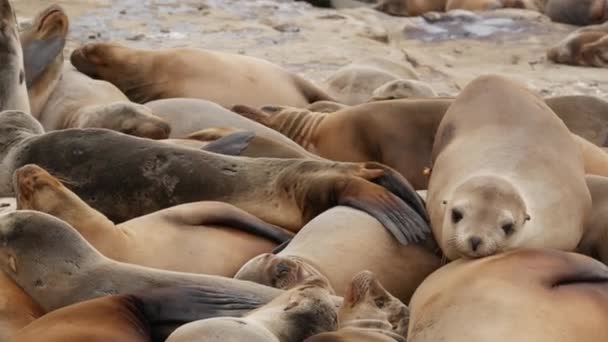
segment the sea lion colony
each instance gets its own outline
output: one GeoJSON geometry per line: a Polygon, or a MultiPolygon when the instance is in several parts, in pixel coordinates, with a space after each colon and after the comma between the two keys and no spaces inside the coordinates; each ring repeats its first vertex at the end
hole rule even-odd
{"type": "MultiPolygon", "coordinates": [[[[246,56],[190,48],[146,50],[110,43],[87,44],[73,51],[66,62],[63,50],[69,34],[69,18],[58,4],[44,9],[21,32],[9,0],[0,0],[0,87],[0,341],[278,341],[282,342],[367,341],[429,342],[448,341],[606,341],[608,337],[608,210],[607,101],[589,96],[540,97],[523,84],[498,75],[479,76],[454,97],[439,97],[408,68],[379,58],[356,63],[331,75],[326,89],[267,61],[246,56]]],[[[601,67],[608,64],[605,24],[608,3],[604,1],[388,1],[375,4],[377,9],[400,15],[416,15],[431,11],[519,7],[546,12],[552,19],[594,25],[580,28],[547,54],[555,62],[601,67]]],[[[368,6],[368,1],[308,1],[321,6],[368,6]]]]}

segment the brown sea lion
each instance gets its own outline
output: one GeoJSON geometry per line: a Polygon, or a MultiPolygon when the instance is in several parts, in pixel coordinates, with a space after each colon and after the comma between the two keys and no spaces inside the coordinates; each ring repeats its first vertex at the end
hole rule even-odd
{"type": "Polygon", "coordinates": [[[375,8],[380,11],[384,12],[391,15],[400,16],[418,16],[428,12],[436,11],[441,12],[445,11],[446,0],[381,0],[375,8]]]}
{"type": "Polygon", "coordinates": [[[520,84],[500,76],[490,75],[479,77],[466,86],[447,111],[438,129],[433,149],[433,166],[428,189],[427,204],[435,237],[446,257],[452,260],[462,257],[478,258],[518,248],[551,248],[571,251],[575,249],[583,234],[584,219],[591,207],[591,198],[584,179],[585,171],[581,152],[566,126],[542,99],[520,84]]]}
{"type": "Polygon", "coordinates": [[[89,300],[68,306],[49,313],[18,332],[11,341],[18,342],[43,341],[48,342],[62,342],[66,341],[75,342],[109,341],[132,342],[164,341],[173,331],[182,325],[215,315],[208,302],[202,300],[207,294],[205,290],[194,287],[172,287],[166,288],[142,291],[138,293],[109,296],[89,300]]]}
{"type": "Polygon", "coordinates": [[[364,271],[355,276],[348,288],[341,307],[338,313],[339,331],[320,334],[305,340],[305,342],[406,342],[409,319],[409,309],[400,301],[389,293],[375,277],[373,273],[364,271]]]}
{"type": "Polygon", "coordinates": [[[32,116],[16,111],[0,112],[0,127],[4,128],[0,140],[1,151],[0,158],[0,195],[12,195],[12,175],[17,168],[29,164],[35,164],[49,171],[88,204],[117,223],[183,203],[213,200],[230,203],[268,222],[295,232],[307,222],[326,209],[338,205],[347,205],[373,214],[392,232],[401,243],[416,242],[424,239],[428,230],[424,205],[407,181],[392,169],[378,163],[337,163],[328,161],[307,159],[277,159],[233,157],[181,147],[101,129],[76,129],[57,131],[42,134],[42,129],[32,116]]]}
{"type": "Polygon", "coordinates": [[[576,25],[589,25],[601,23],[608,19],[608,6],[606,0],[547,0],[544,6],[544,14],[551,18],[553,21],[576,25]]]}
{"type": "Polygon", "coordinates": [[[240,103],[256,106],[271,104],[280,104],[296,106],[305,106],[315,101],[332,99],[315,85],[301,77],[267,61],[252,57],[208,50],[184,48],[146,50],[132,48],[113,43],[91,43],[74,50],[71,56],[72,64],[80,71],[94,78],[108,81],[114,84],[134,102],[143,103],[159,99],[181,97],[205,99],[227,107],[240,103]]]}
{"type": "Polygon", "coordinates": [[[312,277],[325,277],[339,295],[343,295],[354,276],[362,270],[369,270],[376,274],[379,281],[393,294],[404,302],[408,302],[415,290],[426,277],[440,266],[440,261],[432,248],[422,245],[413,244],[402,246],[388,233],[376,219],[360,211],[345,207],[335,207],[318,216],[306,225],[289,243],[286,247],[276,254],[263,254],[245,264],[234,278],[252,281],[265,285],[285,289],[292,288],[312,277]],[[375,246],[368,249],[364,246],[375,246]]]}
{"type": "Polygon", "coordinates": [[[585,218],[585,233],[577,249],[578,252],[594,258],[608,265],[608,228],[607,224],[608,220],[608,177],[591,175],[587,175],[586,180],[592,199],[592,208],[591,213],[585,218]]]}
{"type": "Polygon", "coordinates": [[[328,159],[340,161],[377,161],[395,169],[411,182],[415,189],[427,189],[428,179],[423,170],[431,165],[431,151],[436,130],[445,112],[452,102],[452,99],[416,99],[375,102],[347,108],[330,114],[314,113],[307,110],[287,107],[266,107],[261,110],[240,106],[234,108],[239,114],[263,124],[284,134],[311,152],[328,159]]]}
{"type": "Polygon", "coordinates": [[[20,330],[44,314],[42,308],[27,294],[8,276],[4,272],[0,271],[0,341],[12,341],[11,338],[20,330]]]}
{"type": "Polygon", "coordinates": [[[423,82],[415,80],[396,80],[387,83],[373,91],[370,101],[376,101],[411,98],[418,98],[433,97],[437,96],[433,89],[427,84],[423,82]]]}
{"type": "Polygon", "coordinates": [[[598,146],[608,146],[608,101],[595,96],[579,95],[572,95],[568,96],[560,96],[545,98],[545,102],[564,122],[572,133],[580,136],[598,146]]]}
{"type": "Polygon", "coordinates": [[[578,146],[582,154],[584,161],[585,173],[591,175],[608,176],[608,153],[601,148],[584,139],[579,136],[573,134],[574,139],[578,146]]]}
{"type": "Polygon", "coordinates": [[[608,24],[602,24],[583,27],[571,33],[567,36],[555,46],[551,48],[547,51],[547,58],[556,63],[584,66],[591,66],[602,67],[606,65],[608,58],[604,56],[608,50],[605,46],[605,40],[608,35],[608,24]]]}
{"type": "Polygon", "coordinates": [[[178,286],[194,286],[200,289],[198,297],[201,302],[207,302],[208,318],[218,314],[239,316],[264,304],[275,298],[281,291],[253,283],[215,276],[173,272],[117,262],[105,257],[96,250],[70,225],[50,215],[34,211],[21,210],[0,216],[0,269],[9,276],[47,312],[82,301],[108,295],[134,293],[151,289],[178,286]]]}
{"type": "Polygon", "coordinates": [[[100,213],[89,206],[49,173],[35,165],[26,165],[15,172],[15,185],[19,209],[35,210],[50,214],[70,224],[90,243],[105,256],[117,261],[173,271],[219,275],[232,277],[250,258],[265,252],[269,252],[278,244],[285,242],[292,235],[279,228],[268,224],[237,208],[223,202],[202,202],[190,203],[163,210],[116,225],[100,213]]]}
{"type": "Polygon", "coordinates": [[[20,40],[22,45],[27,89],[32,114],[39,119],[40,113],[61,77],[61,71],[63,67],[63,50],[69,29],[69,19],[63,8],[58,5],[51,5],[37,14],[32,23],[29,27],[20,32],[20,40]]]}
{"type": "Polygon", "coordinates": [[[0,85],[2,85],[2,90],[0,96],[0,110],[18,110],[26,113],[30,113],[30,105],[27,91],[23,52],[19,36],[17,19],[9,0],[0,0],[0,45],[3,47],[0,52],[0,85]]]}
{"type": "Polygon", "coordinates": [[[409,342],[427,342],[448,341],[452,342],[523,341],[548,342],[590,342],[603,341],[608,338],[608,327],[605,323],[608,319],[608,270],[605,265],[585,256],[553,250],[518,250],[476,260],[460,260],[443,267],[428,278],[416,292],[410,304],[409,342]]]}
{"type": "Polygon", "coordinates": [[[313,335],[334,330],[337,325],[337,309],[322,280],[314,279],[310,281],[284,293],[267,304],[241,318],[215,318],[189,323],[179,328],[168,338],[166,342],[240,342],[244,341],[255,342],[300,342],[313,335]]]}

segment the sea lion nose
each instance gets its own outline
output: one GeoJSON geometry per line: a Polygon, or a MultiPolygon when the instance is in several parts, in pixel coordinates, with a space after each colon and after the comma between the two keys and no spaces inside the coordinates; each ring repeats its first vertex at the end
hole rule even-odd
{"type": "Polygon", "coordinates": [[[482,243],[483,241],[480,237],[476,236],[470,237],[468,241],[472,251],[475,252],[476,252],[479,247],[482,243]]]}

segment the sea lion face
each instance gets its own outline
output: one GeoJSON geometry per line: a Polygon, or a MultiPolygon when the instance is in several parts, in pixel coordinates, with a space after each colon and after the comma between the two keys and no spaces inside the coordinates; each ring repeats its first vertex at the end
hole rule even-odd
{"type": "Polygon", "coordinates": [[[20,210],[35,210],[55,215],[56,211],[61,209],[63,204],[71,202],[70,196],[74,196],[58,180],[51,176],[48,172],[36,165],[30,164],[22,167],[15,171],[13,183],[17,200],[17,208],[20,210]]]}
{"type": "Polygon", "coordinates": [[[523,228],[525,223],[529,218],[526,213],[526,208],[522,198],[509,182],[495,177],[475,177],[463,183],[455,190],[451,199],[444,202],[445,212],[442,242],[442,247],[447,257],[452,260],[462,257],[475,258],[484,257],[498,253],[510,246],[510,242],[523,228]]]}
{"type": "Polygon", "coordinates": [[[386,291],[371,272],[367,271],[363,271],[354,277],[347,291],[339,313],[340,327],[343,327],[352,325],[370,328],[384,329],[388,328],[393,332],[401,336],[406,336],[409,322],[409,309],[399,300],[386,291]]]}
{"type": "Polygon", "coordinates": [[[74,50],[71,56],[71,62],[77,70],[95,79],[103,79],[113,83],[119,78],[128,78],[128,68],[123,68],[117,69],[118,66],[134,63],[132,57],[132,49],[116,43],[90,43],[74,50]]]}
{"type": "Polygon", "coordinates": [[[242,267],[237,273],[234,278],[236,279],[252,281],[260,284],[286,290],[293,288],[312,278],[324,278],[320,273],[311,266],[300,260],[294,258],[279,256],[268,253],[259,256],[251,260],[242,267]]]}

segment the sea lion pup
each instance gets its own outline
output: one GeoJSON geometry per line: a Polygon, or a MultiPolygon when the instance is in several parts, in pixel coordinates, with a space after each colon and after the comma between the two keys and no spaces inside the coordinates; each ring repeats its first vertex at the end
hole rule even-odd
{"type": "Polygon", "coordinates": [[[379,58],[372,58],[367,60],[357,61],[338,70],[327,79],[324,83],[329,95],[337,100],[337,102],[349,105],[355,105],[367,102],[371,99],[375,90],[380,87],[390,82],[402,79],[418,79],[416,73],[412,68],[387,60],[383,60],[379,58]]]}
{"type": "Polygon", "coordinates": [[[82,301],[107,295],[133,293],[158,288],[177,286],[193,286],[198,288],[198,295],[200,302],[207,302],[207,316],[203,318],[219,315],[239,316],[264,304],[275,298],[281,291],[253,283],[215,276],[173,272],[117,262],[105,257],[96,250],[70,225],[50,215],[34,211],[23,210],[0,215],[0,268],[22,288],[47,312],[82,301]]]}
{"type": "Polygon", "coordinates": [[[0,144],[3,148],[0,157],[0,195],[12,194],[12,174],[17,168],[29,164],[35,164],[49,171],[88,204],[117,223],[183,203],[214,200],[230,203],[270,223],[295,232],[318,214],[336,205],[347,205],[371,213],[404,244],[424,240],[429,229],[424,205],[409,183],[395,171],[379,163],[337,163],[323,160],[252,158],[233,157],[181,147],[101,129],[70,129],[42,134],[42,129],[32,116],[16,111],[0,112],[0,144]],[[100,161],[99,155],[106,156],[100,161]]]}
{"type": "Polygon", "coordinates": [[[413,98],[435,97],[437,95],[429,85],[423,82],[414,80],[397,80],[387,83],[373,91],[372,95],[369,101],[377,101],[398,99],[413,98]]]}
{"type": "Polygon", "coordinates": [[[221,52],[191,48],[182,48],[147,50],[132,48],[113,43],[91,43],[74,50],[71,56],[72,64],[80,71],[94,78],[108,81],[114,84],[134,102],[142,103],[165,98],[185,97],[205,99],[227,107],[240,103],[256,106],[268,104],[279,104],[303,107],[315,101],[332,99],[315,85],[301,77],[279,66],[258,58],[221,52]]]}
{"type": "Polygon", "coordinates": [[[418,16],[428,12],[436,11],[442,13],[445,9],[446,0],[381,0],[375,8],[380,11],[395,16],[418,16]]]}
{"type": "Polygon", "coordinates": [[[431,165],[431,154],[435,133],[445,112],[453,99],[413,99],[376,102],[346,108],[330,114],[316,113],[303,109],[276,106],[263,108],[259,110],[244,106],[236,106],[233,110],[246,117],[279,131],[299,144],[307,150],[320,156],[331,160],[355,162],[373,160],[392,167],[410,181],[413,187],[418,190],[427,188],[428,177],[423,171],[431,165]]]}
{"type": "Polygon", "coordinates": [[[18,110],[26,113],[30,113],[30,105],[27,91],[25,71],[23,53],[18,30],[18,25],[15,13],[11,5],[9,0],[0,0],[0,44],[3,48],[0,52],[0,70],[2,90],[0,97],[0,110],[18,110]]]}
{"type": "Polygon", "coordinates": [[[229,127],[251,131],[255,132],[257,136],[274,140],[281,143],[289,146],[295,149],[301,149],[299,145],[283,135],[256,122],[247,119],[219,105],[209,101],[198,99],[178,98],[153,101],[145,104],[152,112],[170,124],[171,128],[170,138],[183,138],[205,129],[224,127],[229,127]]]}
{"type": "Polygon", "coordinates": [[[591,206],[591,198],[584,179],[584,162],[578,147],[566,126],[542,99],[520,84],[500,76],[490,75],[479,77],[466,86],[447,111],[438,129],[433,149],[433,165],[429,185],[427,203],[434,235],[446,257],[452,260],[460,257],[479,258],[516,248],[533,247],[551,248],[571,251],[575,249],[583,234],[584,219],[591,206]]]}
{"type": "Polygon", "coordinates": [[[50,95],[61,78],[61,73],[63,66],[63,49],[65,45],[69,29],[69,19],[63,8],[58,5],[51,5],[37,14],[30,26],[20,32],[20,40],[22,45],[27,89],[32,115],[38,118],[50,95]]]}
{"type": "Polygon", "coordinates": [[[44,312],[37,303],[7,275],[0,270],[0,341],[10,341],[14,334],[44,314],[44,312]]]}
{"type": "Polygon", "coordinates": [[[376,219],[360,211],[345,207],[335,207],[318,216],[310,222],[277,254],[263,254],[246,263],[236,275],[236,279],[247,280],[282,289],[288,289],[296,286],[311,277],[325,277],[333,288],[339,291],[337,295],[343,295],[354,276],[363,269],[372,271],[390,292],[405,302],[409,301],[415,290],[426,277],[440,266],[440,260],[434,253],[431,241],[421,244],[400,245],[382,226],[376,219]],[[375,247],[365,249],[364,245],[375,247]]]}
{"type": "Polygon", "coordinates": [[[602,55],[608,50],[604,47],[603,42],[608,35],[608,24],[602,24],[583,27],[569,34],[555,46],[547,50],[547,58],[556,63],[584,66],[595,66],[600,67],[605,66],[606,58],[602,55]]]}
{"type": "Polygon", "coordinates": [[[66,341],[75,342],[108,341],[132,342],[165,341],[167,337],[181,325],[215,315],[211,310],[209,303],[202,299],[206,296],[205,290],[194,287],[172,287],[142,291],[132,294],[107,296],[78,303],[51,312],[19,331],[11,341],[18,342],[25,342],[42,340],[48,342],[61,342],[66,341]]]}
{"type": "Polygon", "coordinates": [[[219,275],[232,277],[251,258],[262,253],[271,251],[276,245],[284,242],[293,236],[281,229],[268,224],[237,208],[223,202],[201,202],[184,204],[128,221],[120,225],[115,225],[103,215],[89,206],[47,172],[36,165],[27,165],[15,171],[15,185],[19,208],[40,211],[50,214],[70,224],[90,243],[105,256],[117,261],[173,271],[219,275]]]}
{"type": "Polygon", "coordinates": [[[363,271],[354,277],[347,290],[342,304],[338,313],[339,330],[335,332],[322,333],[305,340],[306,342],[406,342],[409,319],[409,308],[389,293],[375,277],[373,273],[368,271],[363,271]]]}
{"type": "Polygon", "coordinates": [[[551,18],[553,21],[582,26],[602,23],[608,19],[608,6],[605,0],[547,0],[544,7],[544,14],[551,18]]]}
{"type": "Polygon", "coordinates": [[[241,318],[215,318],[189,323],[179,328],[168,338],[166,342],[240,342],[244,341],[259,342],[300,342],[311,336],[328,331],[334,331],[337,325],[337,310],[324,281],[320,279],[313,279],[303,284],[285,292],[267,304],[241,318]]]}
{"type": "Polygon", "coordinates": [[[460,260],[443,267],[428,278],[416,292],[410,304],[410,320],[408,342],[431,342],[442,341],[461,342],[512,341],[565,342],[575,341],[586,342],[604,341],[608,336],[608,328],[605,323],[608,319],[608,270],[605,265],[583,255],[553,250],[518,250],[476,260],[460,260]],[[471,328],[470,322],[475,322],[475,328],[471,328]]]}
{"type": "Polygon", "coordinates": [[[592,208],[591,212],[587,217],[585,221],[585,233],[577,248],[577,252],[587,255],[608,265],[608,228],[606,224],[608,217],[608,197],[605,195],[608,194],[608,177],[597,176],[593,175],[587,175],[586,180],[592,199],[592,208]]]}

